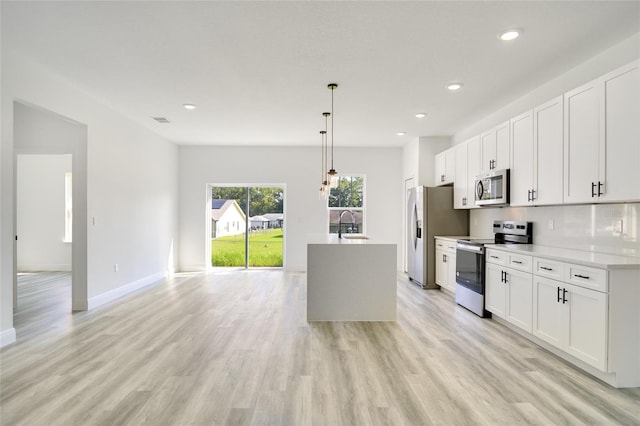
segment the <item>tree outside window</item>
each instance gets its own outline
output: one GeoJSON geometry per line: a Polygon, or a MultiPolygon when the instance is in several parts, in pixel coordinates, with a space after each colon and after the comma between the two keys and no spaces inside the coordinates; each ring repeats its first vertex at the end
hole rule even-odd
{"type": "Polygon", "coordinates": [[[338,186],[331,189],[328,198],[329,220],[329,233],[333,234],[337,234],[340,226],[343,234],[350,233],[363,234],[365,225],[364,216],[365,180],[364,176],[340,176],[338,179],[338,186]],[[342,224],[340,225],[340,214],[346,210],[350,211],[353,215],[346,213],[343,214],[342,224]]]}

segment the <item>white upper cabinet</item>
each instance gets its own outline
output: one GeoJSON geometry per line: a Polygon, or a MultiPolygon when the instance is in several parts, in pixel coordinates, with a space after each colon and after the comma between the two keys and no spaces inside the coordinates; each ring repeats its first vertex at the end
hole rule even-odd
{"type": "Polygon", "coordinates": [[[506,169],[510,168],[510,134],[509,123],[508,121],[499,125],[487,132],[481,135],[481,173],[485,173],[493,170],[506,169]]]}
{"type": "Polygon", "coordinates": [[[561,204],[563,200],[563,138],[564,134],[563,119],[563,96],[561,95],[539,106],[534,109],[534,157],[536,164],[534,168],[534,183],[532,197],[535,205],[542,205],[561,204]]]}
{"type": "Polygon", "coordinates": [[[468,147],[466,143],[463,143],[455,147],[455,168],[454,191],[454,208],[459,209],[464,209],[469,208],[470,200],[469,202],[468,179],[468,147]]]}
{"type": "Polygon", "coordinates": [[[455,163],[455,152],[454,148],[450,148],[440,153],[435,156],[435,185],[438,186],[450,184],[454,182],[456,168],[455,163]]]}
{"type": "Polygon", "coordinates": [[[468,194],[467,207],[474,208],[478,208],[480,207],[475,205],[475,180],[478,175],[481,174],[481,141],[480,136],[477,136],[467,141],[467,164],[468,168],[467,175],[468,180],[467,187],[468,194]]]}
{"type": "Polygon", "coordinates": [[[638,61],[606,75],[601,79],[600,114],[604,119],[604,124],[600,129],[599,164],[599,181],[603,186],[599,200],[603,202],[633,201],[640,200],[640,71],[638,61]]]}
{"type": "Polygon", "coordinates": [[[512,158],[511,162],[510,183],[510,204],[513,206],[519,206],[532,205],[535,185],[534,180],[534,171],[537,165],[537,158],[535,158],[533,112],[529,111],[510,120],[511,132],[511,152],[512,158]]]}
{"type": "Polygon", "coordinates": [[[564,202],[569,203],[583,203],[629,201],[640,200],[640,136],[640,73],[637,61],[610,73],[592,82],[566,93],[564,97],[564,123],[565,127],[564,148],[564,202]]]}
{"type": "Polygon", "coordinates": [[[563,97],[559,96],[546,103],[511,120],[511,172],[510,176],[511,190],[511,206],[562,204],[562,194],[563,162],[563,97]]]}

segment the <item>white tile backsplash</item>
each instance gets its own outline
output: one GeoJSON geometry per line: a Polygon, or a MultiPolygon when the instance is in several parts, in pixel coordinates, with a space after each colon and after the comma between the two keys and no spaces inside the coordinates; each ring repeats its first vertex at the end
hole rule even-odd
{"type": "Polygon", "coordinates": [[[533,244],[585,250],[622,255],[640,257],[640,203],[626,203],[624,204],[574,205],[542,207],[513,207],[472,209],[470,215],[470,235],[474,237],[492,238],[492,220],[503,219],[529,221],[533,222],[533,244]]]}

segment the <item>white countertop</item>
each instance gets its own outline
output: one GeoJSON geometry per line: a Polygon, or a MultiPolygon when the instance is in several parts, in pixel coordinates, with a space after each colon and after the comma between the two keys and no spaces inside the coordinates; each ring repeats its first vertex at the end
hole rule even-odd
{"type": "Polygon", "coordinates": [[[318,244],[341,245],[370,245],[391,244],[396,245],[396,244],[379,240],[372,237],[368,236],[368,239],[364,239],[352,238],[354,239],[344,238],[347,236],[356,236],[360,234],[343,234],[343,238],[339,239],[337,234],[314,234],[308,236],[307,244],[318,244]]]}
{"type": "Polygon", "coordinates": [[[510,252],[553,260],[557,260],[562,261],[600,268],[612,269],[627,268],[640,268],[640,257],[621,256],[597,252],[563,248],[544,246],[532,244],[502,244],[498,245],[492,244],[486,244],[484,247],[510,252]]]}
{"type": "Polygon", "coordinates": [[[439,239],[451,241],[456,241],[460,239],[468,239],[471,237],[467,236],[435,236],[434,239],[439,239]]]}

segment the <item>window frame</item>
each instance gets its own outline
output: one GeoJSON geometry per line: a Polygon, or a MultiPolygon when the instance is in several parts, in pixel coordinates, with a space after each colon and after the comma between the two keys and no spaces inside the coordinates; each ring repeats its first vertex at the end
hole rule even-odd
{"type": "Polygon", "coordinates": [[[367,180],[365,174],[355,174],[347,173],[338,176],[338,179],[347,178],[362,178],[362,207],[329,207],[330,193],[327,197],[326,203],[327,209],[327,223],[326,228],[329,235],[337,235],[337,232],[331,232],[331,211],[336,211],[349,210],[353,212],[361,212],[362,220],[362,227],[361,232],[350,234],[353,235],[366,235],[366,202],[367,198],[366,193],[366,184],[367,180]]]}

